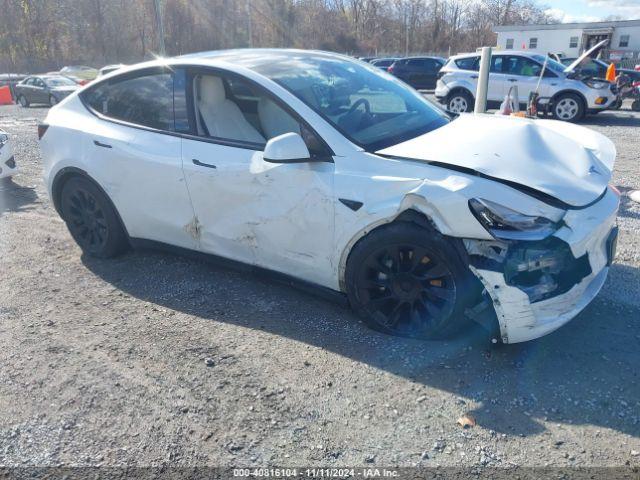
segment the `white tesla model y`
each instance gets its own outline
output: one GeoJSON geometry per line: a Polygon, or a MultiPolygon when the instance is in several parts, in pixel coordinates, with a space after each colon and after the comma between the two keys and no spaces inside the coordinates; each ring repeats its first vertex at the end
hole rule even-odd
{"type": "Polygon", "coordinates": [[[353,309],[372,327],[391,334],[437,339],[457,332],[484,309],[490,311],[504,343],[533,339],[564,325],[593,299],[603,284],[614,256],[619,193],[609,185],[616,149],[606,137],[578,126],[552,121],[465,114],[453,119],[400,81],[373,66],[337,54],[290,50],[233,50],[198,54],[124,67],[73,94],[52,108],[40,130],[47,188],[70,233],[87,255],[114,257],[132,245],[151,244],[178,247],[255,266],[346,294],[353,309]]]}

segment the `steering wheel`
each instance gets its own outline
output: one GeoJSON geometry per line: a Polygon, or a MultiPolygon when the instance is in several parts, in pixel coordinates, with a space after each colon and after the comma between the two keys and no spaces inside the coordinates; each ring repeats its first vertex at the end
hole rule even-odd
{"type": "Polygon", "coordinates": [[[365,112],[369,115],[371,114],[371,110],[370,103],[366,98],[360,98],[352,105],[346,115],[348,115],[354,112],[362,105],[366,106],[365,107],[365,112]]]}

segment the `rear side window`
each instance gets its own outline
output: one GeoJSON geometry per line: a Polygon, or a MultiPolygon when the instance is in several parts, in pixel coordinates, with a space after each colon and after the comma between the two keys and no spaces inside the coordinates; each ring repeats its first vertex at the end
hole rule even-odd
{"type": "Polygon", "coordinates": [[[118,77],[99,84],[83,94],[82,98],[93,110],[107,117],[125,122],[161,130],[174,130],[173,96],[173,77],[171,73],[165,72],[145,73],[134,77],[127,76],[123,79],[118,77]]]}
{"type": "Polygon", "coordinates": [[[424,67],[427,65],[427,61],[424,59],[409,59],[407,63],[409,66],[418,67],[424,67]]]}
{"type": "Polygon", "coordinates": [[[455,60],[457,67],[464,70],[477,71],[479,70],[479,57],[466,57],[468,58],[463,58],[455,60]]]}

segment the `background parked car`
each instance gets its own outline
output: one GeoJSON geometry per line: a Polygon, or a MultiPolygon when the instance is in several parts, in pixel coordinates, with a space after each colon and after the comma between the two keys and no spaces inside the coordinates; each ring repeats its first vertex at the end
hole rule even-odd
{"type": "MultiPolygon", "coordinates": [[[[586,113],[605,110],[616,101],[617,91],[614,84],[576,72],[577,71],[548,57],[546,68],[539,86],[540,104],[549,106],[554,118],[566,121],[579,121],[586,113]]],[[[526,51],[509,51],[492,55],[487,98],[488,108],[497,108],[509,91],[511,86],[517,86],[521,109],[525,107],[530,93],[536,90],[546,56],[526,51]]],[[[480,56],[476,53],[453,56],[441,71],[435,93],[436,97],[448,110],[457,113],[468,112],[474,109],[474,95],[476,91],[480,56]]],[[[588,56],[589,52],[585,52],[584,57],[588,56]]]]}
{"type": "MultiPolygon", "coordinates": [[[[590,75],[596,78],[605,79],[606,77],[606,73],[609,63],[599,59],[587,59],[576,68],[577,71],[583,74],[590,75]]],[[[616,68],[616,74],[624,73],[629,76],[631,80],[634,84],[640,82],[640,71],[627,68],[616,68]]],[[[576,58],[562,58],[561,63],[568,66],[576,60],[576,58]]]]}
{"type": "Polygon", "coordinates": [[[388,68],[388,72],[394,75],[416,89],[433,89],[436,85],[438,73],[444,64],[443,60],[439,57],[408,57],[396,61],[388,68]]]}
{"type": "Polygon", "coordinates": [[[53,106],[81,86],[68,77],[60,75],[44,75],[42,76],[29,76],[15,86],[16,101],[23,107],[27,107],[31,104],[38,103],[53,106]]]}
{"type": "Polygon", "coordinates": [[[103,67],[99,69],[97,77],[100,77],[126,66],[127,65],[121,64],[111,64],[113,65],[108,65],[103,67]]]}
{"type": "Polygon", "coordinates": [[[79,85],[84,85],[95,79],[98,75],[98,70],[92,67],[86,66],[64,66],[59,72],[60,74],[70,78],[77,82],[79,85]]]}
{"type": "Polygon", "coordinates": [[[396,61],[399,59],[395,57],[390,57],[388,58],[383,58],[372,60],[370,63],[375,66],[384,70],[387,71],[390,66],[396,61]]]}
{"type": "MultiPolygon", "coordinates": [[[[575,69],[579,73],[597,78],[606,79],[606,72],[609,64],[599,59],[588,58],[583,60],[575,69]]],[[[571,57],[567,58],[562,58],[560,61],[563,65],[568,66],[575,62],[578,59],[575,57],[571,57]]]]}

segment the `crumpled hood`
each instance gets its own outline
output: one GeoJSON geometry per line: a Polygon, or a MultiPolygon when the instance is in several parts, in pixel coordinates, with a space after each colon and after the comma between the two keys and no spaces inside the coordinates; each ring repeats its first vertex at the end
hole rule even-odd
{"type": "Polygon", "coordinates": [[[608,138],[594,131],[568,123],[550,120],[536,120],[484,114],[462,114],[459,118],[440,128],[423,135],[377,152],[381,154],[449,165],[473,170],[482,174],[538,190],[572,206],[580,207],[595,201],[604,191],[611,177],[616,154],[615,146],[608,138]]]}

